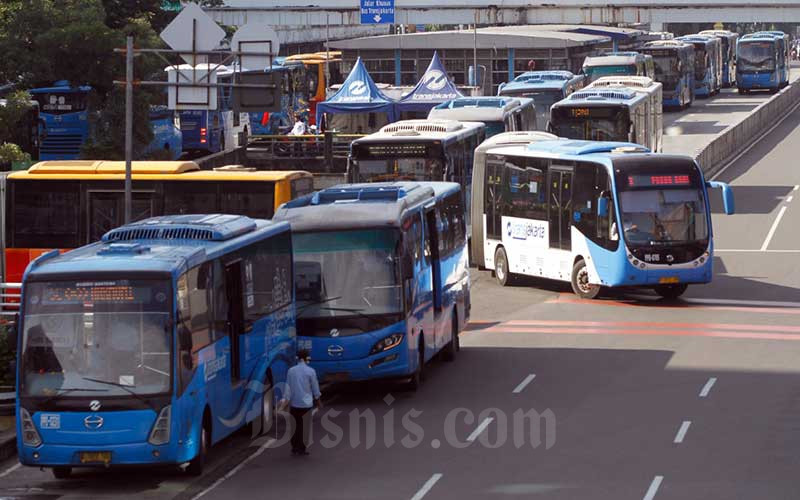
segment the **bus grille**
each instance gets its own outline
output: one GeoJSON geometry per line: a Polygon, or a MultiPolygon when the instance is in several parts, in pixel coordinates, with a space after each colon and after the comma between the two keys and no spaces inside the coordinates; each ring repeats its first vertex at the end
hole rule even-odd
{"type": "Polygon", "coordinates": [[[107,238],[108,241],[122,241],[156,239],[170,240],[174,239],[197,240],[202,240],[209,241],[213,240],[213,234],[211,230],[178,227],[180,228],[148,228],[120,229],[112,231],[107,238]]]}
{"type": "Polygon", "coordinates": [[[72,134],[68,135],[49,135],[43,140],[40,148],[43,153],[52,154],[78,154],[83,144],[83,136],[79,134],[72,134]]]}

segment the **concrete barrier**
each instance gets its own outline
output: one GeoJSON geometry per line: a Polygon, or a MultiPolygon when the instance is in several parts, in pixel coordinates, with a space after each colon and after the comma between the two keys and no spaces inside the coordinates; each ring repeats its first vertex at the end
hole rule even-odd
{"type": "Polygon", "coordinates": [[[708,145],[695,155],[695,158],[703,170],[705,177],[710,178],[753,143],[758,140],[773,127],[775,123],[793,110],[800,102],[800,80],[796,80],[767,101],[761,104],[742,121],[725,129],[708,145]]]}

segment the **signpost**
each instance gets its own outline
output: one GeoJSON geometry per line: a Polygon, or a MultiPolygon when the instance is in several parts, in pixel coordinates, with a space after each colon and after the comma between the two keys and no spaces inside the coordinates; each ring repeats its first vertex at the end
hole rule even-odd
{"type": "Polygon", "coordinates": [[[360,0],[360,4],[361,24],[394,24],[395,20],[395,7],[394,0],[360,0]]]}

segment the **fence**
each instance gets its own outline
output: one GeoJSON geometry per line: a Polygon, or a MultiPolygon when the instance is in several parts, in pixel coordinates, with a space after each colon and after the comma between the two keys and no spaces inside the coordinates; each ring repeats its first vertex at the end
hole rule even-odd
{"type": "Polygon", "coordinates": [[[267,168],[277,168],[286,169],[290,167],[300,168],[316,173],[344,172],[352,141],[363,136],[359,134],[336,134],[327,132],[321,135],[305,135],[299,136],[277,135],[260,135],[252,137],[247,149],[247,155],[248,165],[268,163],[267,168]]]}

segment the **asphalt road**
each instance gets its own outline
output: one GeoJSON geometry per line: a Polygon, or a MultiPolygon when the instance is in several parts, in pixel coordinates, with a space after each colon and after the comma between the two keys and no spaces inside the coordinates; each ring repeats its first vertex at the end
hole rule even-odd
{"type": "Polygon", "coordinates": [[[513,288],[500,288],[488,272],[473,272],[473,321],[462,337],[462,349],[454,363],[433,362],[420,392],[409,393],[394,385],[379,383],[345,388],[327,395],[327,407],[316,417],[311,457],[293,458],[282,434],[252,442],[245,434],[232,437],[213,450],[209,473],[196,481],[174,471],[142,470],[78,472],[73,480],[55,481],[48,471],[14,467],[13,461],[0,465],[0,498],[95,498],[99,497],[228,499],[236,497],[322,499],[463,499],[510,498],[639,500],[797,499],[797,471],[800,464],[800,353],[800,238],[796,230],[800,221],[800,171],[796,159],[800,136],[800,111],[796,111],[760,143],[721,173],[719,179],[733,183],[739,214],[725,217],[715,201],[714,229],[717,252],[713,284],[691,288],[683,301],[667,302],[647,293],[610,293],[598,301],[579,301],[564,284],[533,279],[513,288]]]}

